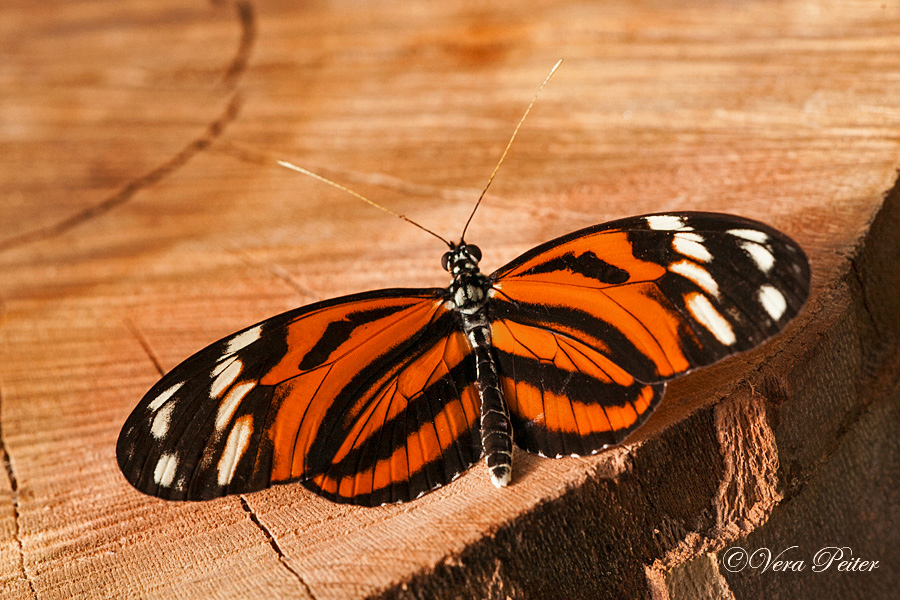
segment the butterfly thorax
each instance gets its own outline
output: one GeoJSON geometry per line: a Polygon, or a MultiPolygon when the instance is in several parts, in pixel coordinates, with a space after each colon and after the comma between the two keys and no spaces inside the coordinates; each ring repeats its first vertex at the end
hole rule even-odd
{"type": "Polygon", "coordinates": [[[473,315],[479,312],[484,307],[487,297],[487,292],[490,288],[490,281],[479,271],[478,262],[481,257],[481,252],[477,246],[462,243],[451,246],[451,250],[443,255],[442,266],[453,276],[453,280],[448,289],[449,300],[460,314],[473,315]]]}

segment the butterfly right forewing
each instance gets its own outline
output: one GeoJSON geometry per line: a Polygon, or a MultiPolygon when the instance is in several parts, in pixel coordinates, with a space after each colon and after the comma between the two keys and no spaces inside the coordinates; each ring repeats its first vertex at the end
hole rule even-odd
{"type": "Polygon", "coordinates": [[[666,380],[756,346],[782,329],[797,314],[808,296],[810,277],[808,261],[796,242],[765,224],[735,216],[713,213],[675,213],[633,217],[584,229],[536,247],[492,274],[491,318],[494,340],[513,423],[517,425],[516,440],[523,448],[546,455],[585,454],[618,442],[642,423],[662,394],[666,380]]]}

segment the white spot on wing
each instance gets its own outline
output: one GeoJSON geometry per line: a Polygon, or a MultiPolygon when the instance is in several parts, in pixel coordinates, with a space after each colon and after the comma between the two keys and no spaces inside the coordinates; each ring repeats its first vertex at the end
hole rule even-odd
{"type": "Polygon", "coordinates": [[[152,412],[157,410],[177,392],[182,386],[184,382],[182,381],[173,385],[164,391],[151,402],[148,406],[148,410],[152,412]]]}
{"type": "Polygon", "coordinates": [[[697,234],[687,233],[678,233],[673,236],[672,246],[675,251],[683,255],[701,262],[708,262],[713,258],[702,242],[695,239],[698,237],[703,238],[697,234]]]}
{"type": "Polygon", "coordinates": [[[717,283],[706,269],[690,261],[682,260],[669,266],[670,271],[688,279],[697,285],[712,296],[719,297],[719,291],[717,283]]]}
{"type": "Polygon", "coordinates": [[[686,225],[681,217],[668,215],[656,215],[652,216],[644,217],[649,227],[654,230],[677,230],[682,228],[686,225]]]}
{"type": "Polygon", "coordinates": [[[705,238],[701,234],[694,232],[679,232],[673,235],[676,237],[687,240],[696,242],[701,243],[705,242],[705,238]]]}
{"type": "Polygon", "coordinates": [[[211,372],[211,377],[215,378],[216,377],[229,366],[236,357],[230,359],[224,358],[226,359],[220,358],[220,361],[211,372]]]}
{"type": "Polygon", "coordinates": [[[261,324],[256,326],[241,333],[229,340],[227,348],[224,354],[228,355],[232,354],[256,341],[260,338],[262,328],[261,324]]]}
{"type": "Polygon", "coordinates": [[[774,264],[775,259],[771,252],[765,247],[757,243],[747,241],[743,241],[740,245],[743,250],[747,252],[763,273],[768,273],[774,264]]]}
{"type": "Polygon", "coordinates": [[[758,292],[758,298],[763,307],[770,316],[776,321],[782,317],[787,307],[786,301],[782,293],[771,285],[762,285],[758,292]]]}
{"type": "Polygon", "coordinates": [[[240,384],[233,388],[220,405],[217,414],[215,424],[216,431],[220,431],[226,426],[233,416],[237,408],[241,401],[248,392],[255,387],[256,383],[252,381],[248,381],[240,384]]]}
{"type": "Polygon", "coordinates": [[[236,421],[227,439],[223,453],[217,466],[217,481],[220,486],[228,485],[234,477],[237,466],[248,446],[253,429],[252,415],[245,415],[236,421]]]}
{"type": "Polygon", "coordinates": [[[169,487],[172,483],[175,476],[178,464],[177,456],[173,454],[163,454],[157,463],[154,472],[154,482],[163,487],[169,487]]]}
{"type": "Polygon", "coordinates": [[[769,236],[764,232],[758,230],[746,229],[733,229],[726,232],[731,235],[737,237],[750,241],[758,243],[767,243],[769,236]]]}
{"type": "Polygon", "coordinates": [[[735,343],[736,337],[730,324],[716,309],[704,295],[697,293],[692,293],[685,297],[686,305],[692,316],[708,330],[718,341],[724,345],[729,346],[735,343]]]}
{"type": "Polygon", "coordinates": [[[151,426],[151,434],[157,439],[162,439],[167,434],[170,422],[172,412],[174,408],[174,404],[169,404],[158,411],[153,418],[151,426]]]}
{"type": "MultiPolygon", "coordinates": [[[[242,370],[243,364],[236,356],[232,361],[228,362],[226,368],[222,369],[211,385],[210,394],[211,398],[216,398],[236,380],[242,370]]],[[[213,372],[213,376],[217,375],[214,371],[219,370],[219,366],[227,363],[221,363],[213,372]]]]}

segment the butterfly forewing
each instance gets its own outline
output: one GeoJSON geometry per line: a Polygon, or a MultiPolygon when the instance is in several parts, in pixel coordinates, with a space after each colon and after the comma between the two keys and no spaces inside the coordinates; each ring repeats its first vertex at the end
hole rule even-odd
{"type": "Polygon", "coordinates": [[[209,346],[174,369],[150,390],[126,422],[116,452],[122,472],[140,491],[170,499],[203,499],[260,489],[276,483],[298,480],[311,489],[334,500],[368,505],[408,500],[449,481],[481,457],[477,437],[478,406],[471,353],[442,299],[445,290],[382,290],[324,302],[285,313],[209,346]]]}
{"type": "Polygon", "coordinates": [[[809,290],[809,265],[803,252],[790,238],[759,222],[723,214],[707,213],[679,213],[634,217],[581,230],[535,248],[492,274],[491,316],[496,349],[518,443],[525,449],[552,456],[590,453],[617,442],[642,423],[662,394],[665,380],[756,346],[782,329],[803,305],[809,290]]]}

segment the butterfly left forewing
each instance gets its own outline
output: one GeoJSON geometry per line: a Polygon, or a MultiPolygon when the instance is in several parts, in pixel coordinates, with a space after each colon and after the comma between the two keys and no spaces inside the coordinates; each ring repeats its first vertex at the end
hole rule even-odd
{"type": "Polygon", "coordinates": [[[479,458],[472,359],[451,315],[443,304],[443,290],[382,290],[319,303],[280,315],[213,344],[177,366],[149,391],[124,425],[117,448],[118,463],[129,481],[142,492],[170,499],[204,499],[261,489],[275,483],[298,481],[334,501],[370,504],[406,500],[449,481],[479,458]]]}
{"type": "Polygon", "coordinates": [[[551,455],[565,454],[577,445],[575,437],[561,447],[564,425],[579,424],[572,406],[577,397],[590,397],[589,406],[631,408],[611,408],[626,419],[609,418],[609,431],[584,444],[586,451],[620,440],[640,423],[662,394],[661,382],[755,346],[782,329],[802,306],[809,292],[809,266],[803,251],[790,238],[757,221],[713,213],[679,213],[634,217],[578,231],[535,248],[494,273],[491,305],[492,325],[510,396],[533,398],[526,402],[510,400],[512,416],[535,431],[525,448],[551,455]],[[579,354],[592,357],[585,368],[575,369],[566,345],[584,349],[579,354]],[[639,390],[648,390],[651,405],[645,411],[639,390]],[[547,364],[568,364],[555,372],[547,369],[547,364]],[[628,376],[614,377],[617,369],[628,376]],[[583,371],[595,371],[586,380],[583,371]]]}

